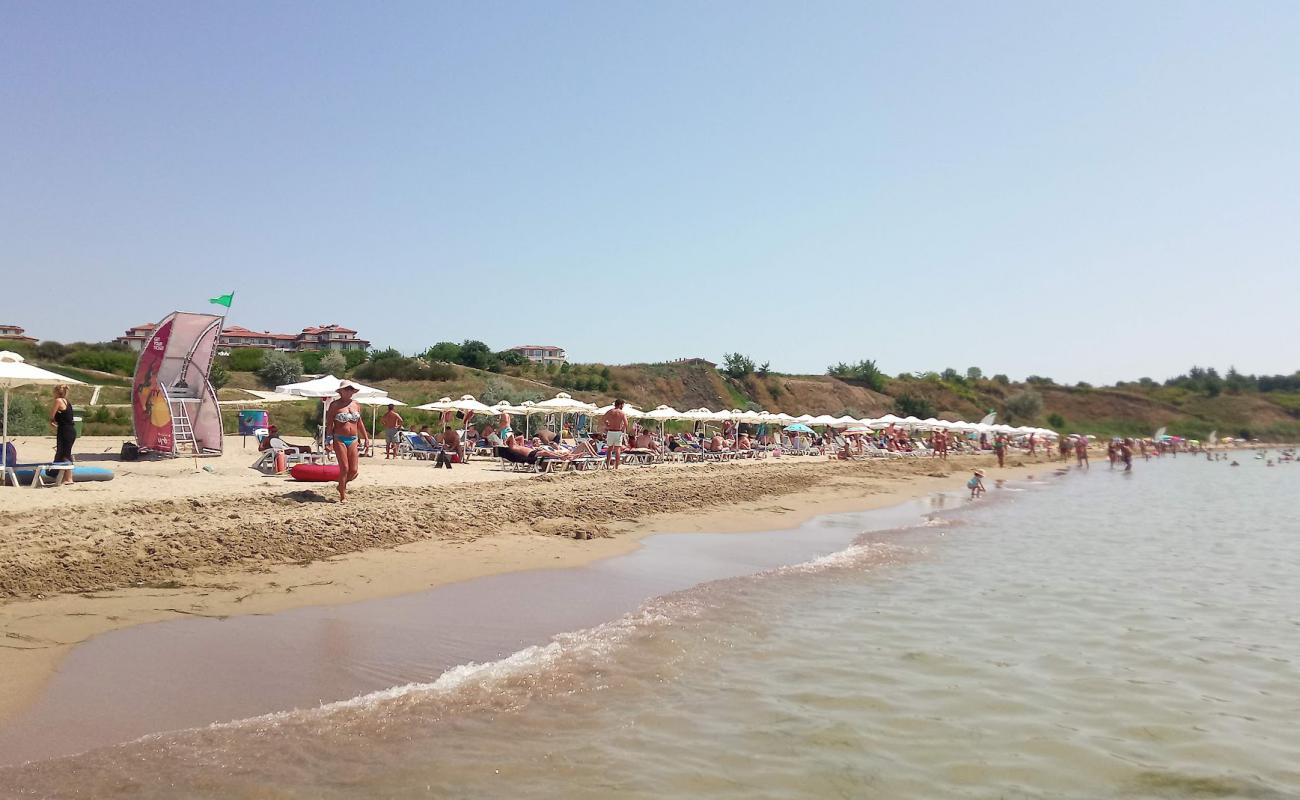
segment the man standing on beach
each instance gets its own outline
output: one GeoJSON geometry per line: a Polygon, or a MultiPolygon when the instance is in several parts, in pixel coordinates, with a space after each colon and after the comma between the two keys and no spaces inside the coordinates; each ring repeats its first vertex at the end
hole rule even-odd
{"type": "Polygon", "coordinates": [[[628,422],[627,417],[623,409],[625,402],[621,399],[616,399],[611,409],[603,415],[603,424],[606,434],[607,451],[606,456],[606,466],[610,467],[612,459],[612,468],[617,469],[621,464],[621,452],[625,444],[628,422]]]}
{"type": "Polygon", "coordinates": [[[400,432],[404,422],[402,417],[396,412],[394,404],[389,404],[386,413],[381,419],[381,423],[384,429],[386,445],[386,460],[397,457],[398,444],[400,432]]]}

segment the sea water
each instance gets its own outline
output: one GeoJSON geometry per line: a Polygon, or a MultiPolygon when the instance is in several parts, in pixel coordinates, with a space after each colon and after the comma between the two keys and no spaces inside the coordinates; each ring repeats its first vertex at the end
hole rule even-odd
{"type": "Polygon", "coordinates": [[[968,503],[949,495],[942,513],[906,528],[869,532],[817,558],[669,592],[612,621],[565,633],[497,660],[456,666],[419,681],[312,708],[173,733],[0,771],[0,794],[17,796],[362,798],[403,797],[1065,798],[1300,797],[1300,515],[1295,511],[1300,465],[1273,466],[1241,456],[1242,467],[1186,457],[1139,463],[1128,476],[1100,465],[968,503]]]}

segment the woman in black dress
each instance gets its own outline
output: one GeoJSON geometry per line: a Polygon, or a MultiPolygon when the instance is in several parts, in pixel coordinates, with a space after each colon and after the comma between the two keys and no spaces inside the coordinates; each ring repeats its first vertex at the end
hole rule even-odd
{"type": "MultiPolygon", "coordinates": [[[[76,438],[74,412],[68,397],[69,388],[67,384],[58,384],[54,390],[54,401],[51,412],[50,423],[56,430],[56,449],[54,459],[54,463],[72,463],[72,448],[76,438]]],[[[59,470],[54,484],[58,486],[71,479],[70,470],[59,470]]]]}

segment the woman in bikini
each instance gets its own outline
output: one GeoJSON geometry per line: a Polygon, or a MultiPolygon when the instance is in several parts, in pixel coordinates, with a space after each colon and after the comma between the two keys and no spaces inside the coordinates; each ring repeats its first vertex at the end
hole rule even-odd
{"type": "Polygon", "coordinates": [[[326,439],[332,438],[334,451],[339,468],[338,490],[341,503],[346,501],[347,485],[358,477],[359,471],[358,438],[368,445],[369,435],[363,421],[360,407],[354,399],[358,387],[345,380],[339,387],[339,397],[330,404],[326,413],[326,439]]]}

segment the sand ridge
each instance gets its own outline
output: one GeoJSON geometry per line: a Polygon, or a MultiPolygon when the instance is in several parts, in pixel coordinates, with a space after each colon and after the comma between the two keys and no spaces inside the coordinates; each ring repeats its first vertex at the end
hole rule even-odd
{"type": "Polygon", "coordinates": [[[861,480],[903,477],[959,469],[967,459],[955,459],[946,466],[925,459],[844,463],[774,460],[753,464],[723,464],[534,476],[510,482],[482,482],[418,488],[359,485],[347,504],[332,502],[332,484],[267,493],[104,503],[69,510],[58,508],[0,514],[0,596],[15,598],[63,592],[91,592],[133,586],[175,586],[197,570],[257,569],[273,563],[300,563],[373,548],[386,548],[426,539],[466,542],[498,534],[539,533],[589,538],[611,535],[620,523],[630,523],[652,514],[681,513],[807,491],[815,487],[850,489],[861,480]]]}

